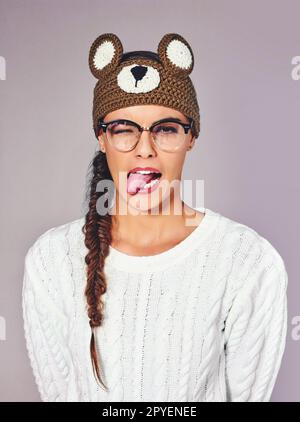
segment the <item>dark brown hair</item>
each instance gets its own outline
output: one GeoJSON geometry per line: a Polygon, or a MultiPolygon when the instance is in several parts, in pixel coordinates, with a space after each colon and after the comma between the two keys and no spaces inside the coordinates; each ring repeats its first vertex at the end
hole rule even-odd
{"type": "MultiPolygon", "coordinates": [[[[94,376],[106,388],[101,378],[99,364],[97,356],[94,331],[95,327],[100,326],[103,320],[103,304],[101,297],[106,291],[107,287],[104,273],[103,271],[105,259],[109,252],[109,246],[111,242],[111,222],[112,217],[108,212],[105,216],[99,214],[96,207],[98,198],[106,193],[97,190],[97,186],[98,182],[104,179],[112,179],[107,163],[106,154],[99,150],[96,154],[92,162],[92,176],[89,191],[89,196],[88,211],[85,216],[85,223],[82,230],[85,235],[85,244],[89,251],[85,257],[87,280],[85,291],[88,306],[87,310],[91,329],[90,351],[94,376]]],[[[108,198],[104,204],[107,207],[108,198]]]]}

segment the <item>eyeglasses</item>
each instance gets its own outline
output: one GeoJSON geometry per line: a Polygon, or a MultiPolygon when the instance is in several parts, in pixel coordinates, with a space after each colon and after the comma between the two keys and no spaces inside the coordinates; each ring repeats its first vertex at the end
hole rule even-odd
{"type": "Polygon", "coordinates": [[[193,128],[194,123],[192,119],[189,117],[190,123],[184,123],[176,118],[165,118],[153,123],[150,127],[141,127],[138,123],[125,119],[121,119],[105,122],[100,117],[98,124],[98,136],[101,129],[102,129],[111,145],[119,151],[124,152],[134,149],[138,142],[143,131],[150,131],[155,145],[162,150],[168,152],[174,152],[182,146],[186,138],[188,131],[193,128]]]}

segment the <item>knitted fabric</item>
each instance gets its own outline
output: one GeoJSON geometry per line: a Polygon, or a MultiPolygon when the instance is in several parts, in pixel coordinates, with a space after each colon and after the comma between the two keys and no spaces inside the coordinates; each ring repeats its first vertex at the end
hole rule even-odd
{"type": "Polygon", "coordinates": [[[114,33],[105,33],[96,38],[90,47],[89,58],[89,66],[92,73],[98,80],[94,89],[93,108],[93,126],[95,134],[99,118],[114,110],[125,107],[144,104],[156,104],[176,109],[192,119],[194,123],[193,131],[196,138],[199,136],[200,124],[199,106],[195,89],[189,75],[192,71],[194,64],[194,57],[193,52],[189,44],[181,35],[172,33],[164,35],[159,43],[157,51],[160,61],[152,59],[137,57],[121,62],[123,47],[119,38],[114,33]]]}
{"type": "Polygon", "coordinates": [[[22,297],[24,324],[27,348],[36,382],[43,401],[85,401],[106,402],[110,401],[239,402],[269,401],[279,370],[285,347],[287,328],[287,274],[283,260],[275,248],[253,229],[206,208],[204,217],[200,224],[188,237],[171,249],[153,256],[130,256],[111,247],[104,266],[109,288],[103,296],[105,305],[103,325],[95,329],[97,349],[100,356],[104,382],[108,387],[108,393],[95,382],[89,351],[90,331],[84,292],[86,282],[84,258],[87,252],[82,231],[84,217],[46,231],[31,246],[26,256],[22,297]]]}

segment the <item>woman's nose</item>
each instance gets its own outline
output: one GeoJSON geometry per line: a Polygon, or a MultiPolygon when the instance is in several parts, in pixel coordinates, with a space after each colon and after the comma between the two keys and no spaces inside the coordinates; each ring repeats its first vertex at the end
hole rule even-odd
{"type": "Polygon", "coordinates": [[[135,151],[137,155],[145,156],[149,156],[149,154],[154,155],[156,154],[156,152],[152,138],[152,135],[149,129],[144,129],[141,133],[139,141],[136,146],[135,151]]]}

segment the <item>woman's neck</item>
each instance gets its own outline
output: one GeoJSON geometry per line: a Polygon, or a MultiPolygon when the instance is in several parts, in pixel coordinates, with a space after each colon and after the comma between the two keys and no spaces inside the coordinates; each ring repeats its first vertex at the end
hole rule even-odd
{"type": "Polygon", "coordinates": [[[181,213],[171,213],[167,215],[160,214],[156,215],[151,214],[127,215],[112,215],[112,240],[111,245],[117,249],[129,254],[145,254],[149,255],[162,252],[169,249],[177,244],[187,237],[201,222],[204,214],[191,208],[181,201],[181,213]]]}

